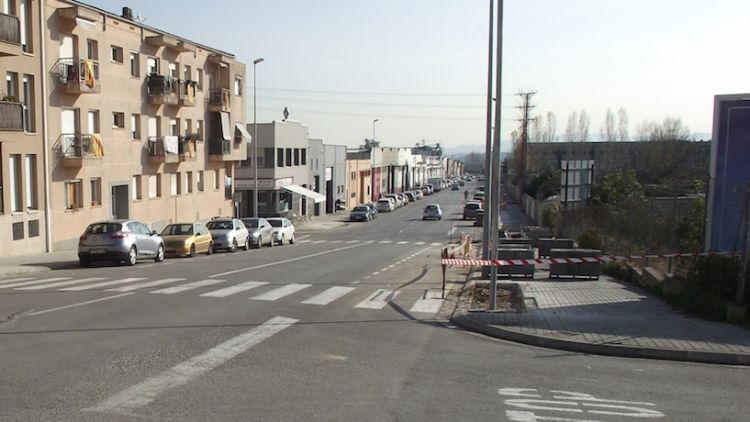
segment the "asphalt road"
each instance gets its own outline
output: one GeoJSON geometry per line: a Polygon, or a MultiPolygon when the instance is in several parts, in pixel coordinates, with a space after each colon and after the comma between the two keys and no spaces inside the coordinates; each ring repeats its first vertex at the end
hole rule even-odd
{"type": "Polygon", "coordinates": [[[0,283],[0,421],[207,421],[447,421],[462,420],[493,421],[625,421],[643,419],[679,421],[739,421],[748,419],[747,393],[750,375],[747,368],[592,356],[536,348],[496,340],[459,330],[436,316],[440,301],[431,297],[440,285],[438,254],[454,225],[459,225],[463,192],[445,191],[367,223],[356,223],[324,232],[299,232],[296,245],[186,259],[173,259],[161,264],[141,263],[134,267],[102,267],[54,271],[37,279],[0,283]],[[429,202],[440,202],[446,214],[442,221],[421,222],[421,209],[429,202]]]}

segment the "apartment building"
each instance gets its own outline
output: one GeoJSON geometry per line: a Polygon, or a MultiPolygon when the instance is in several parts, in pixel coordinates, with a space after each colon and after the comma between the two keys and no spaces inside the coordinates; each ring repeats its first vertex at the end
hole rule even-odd
{"type": "Polygon", "coordinates": [[[0,73],[5,80],[0,90],[0,255],[45,252],[45,227],[46,215],[44,209],[44,146],[42,116],[39,111],[42,101],[41,35],[39,2],[30,0],[3,0],[0,4],[0,73]]]}
{"type": "Polygon", "coordinates": [[[126,8],[118,15],[73,0],[52,0],[46,2],[43,18],[47,26],[44,39],[46,53],[44,68],[51,72],[46,94],[48,99],[49,204],[53,249],[73,246],[85,226],[92,221],[114,218],[132,218],[147,222],[157,231],[169,222],[203,220],[220,215],[233,215],[233,162],[245,159],[250,136],[245,128],[245,66],[231,54],[144,25],[133,20],[132,11],[126,8]]]}
{"type": "Polygon", "coordinates": [[[350,209],[360,204],[365,203],[372,202],[372,169],[371,150],[356,149],[347,151],[346,159],[347,175],[347,191],[346,208],[350,209]]]}

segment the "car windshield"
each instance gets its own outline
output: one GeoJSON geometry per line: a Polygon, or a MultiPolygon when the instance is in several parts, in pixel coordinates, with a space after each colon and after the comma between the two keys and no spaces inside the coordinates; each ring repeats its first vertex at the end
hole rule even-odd
{"type": "Polygon", "coordinates": [[[259,220],[255,219],[244,219],[246,220],[242,220],[246,228],[257,228],[259,225],[259,220]]]}
{"type": "Polygon", "coordinates": [[[164,235],[189,235],[193,234],[193,224],[171,224],[164,228],[161,234],[164,235]]]}
{"type": "Polygon", "coordinates": [[[358,206],[353,209],[354,212],[367,212],[369,211],[369,207],[363,206],[358,206]]]}
{"type": "Polygon", "coordinates": [[[122,229],[122,225],[119,223],[96,223],[88,226],[85,233],[92,234],[104,234],[117,232],[122,229]]]}
{"type": "Polygon", "coordinates": [[[428,211],[434,211],[438,209],[439,208],[435,205],[428,205],[425,209],[428,211]]]}
{"type": "Polygon", "coordinates": [[[226,220],[219,220],[217,221],[212,221],[207,224],[207,228],[210,230],[230,230],[234,227],[232,221],[226,220]]]}
{"type": "Polygon", "coordinates": [[[283,226],[283,224],[281,220],[268,220],[271,226],[274,227],[279,228],[283,226]]]}

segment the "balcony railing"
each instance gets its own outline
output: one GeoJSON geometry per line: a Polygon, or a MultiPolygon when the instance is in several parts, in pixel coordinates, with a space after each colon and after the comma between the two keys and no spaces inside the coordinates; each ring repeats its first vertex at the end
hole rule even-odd
{"type": "Polygon", "coordinates": [[[100,92],[100,81],[99,62],[95,60],[72,58],[61,58],[58,62],[58,72],[60,88],[63,92],[76,94],[85,93],[96,93],[100,92]]]}
{"type": "Polygon", "coordinates": [[[186,106],[194,106],[197,86],[197,82],[189,80],[180,80],[179,87],[180,91],[179,93],[179,97],[181,105],[186,106]]]}
{"type": "Polygon", "coordinates": [[[224,161],[227,155],[231,154],[232,148],[231,141],[226,140],[222,139],[216,138],[209,140],[208,144],[209,158],[213,161],[224,161]]]}
{"type": "Polygon", "coordinates": [[[227,89],[218,88],[220,89],[213,89],[209,90],[208,107],[210,111],[230,111],[231,102],[231,98],[230,91],[227,89]]]}
{"type": "Polygon", "coordinates": [[[83,165],[84,161],[101,163],[101,160],[104,155],[104,147],[100,137],[98,135],[84,134],[62,134],[59,140],[61,157],[63,162],[63,166],[68,167],[79,167],[83,165]]]}
{"type": "Polygon", "coordinates": [[[150,104],[156,104],[179,105],[179,80],[170,76],[165,76],[156,74],[152,74],[146,77],[147,85],[147,93],[150,104]]]}
{"type": "Polygon", "coordinates": [[[20,46],[21,42],[20,21],[18,17],[11,15],[0,13],[0,41],[7,43],[18,45],[20,46]]]}
{"type": "Polygon", "coordinates": [[[180,161],[179,150],[180,150],[179,143],[179,139],[175,142],[164,138],[166,137],[148,137],[147,140],[149,159],[150,162],[155,163],[177,163],[180,161]]]}
{"type": "Polygon", "coordinates": [[[23,115],[23,104],[18,102],[6,101],[0,101],[0,130],[13,131],[20,131],[24,130],[23,115]]]}

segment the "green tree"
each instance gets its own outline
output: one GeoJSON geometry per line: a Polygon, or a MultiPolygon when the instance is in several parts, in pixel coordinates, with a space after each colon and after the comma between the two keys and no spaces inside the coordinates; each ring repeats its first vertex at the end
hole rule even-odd
{"type": "Polygon", "coordinates": [[[637,180],[635,171],[631,170],[622,170],[610,173],[603,177],[600,183],[594,185],[592,191],[592,199],[594,203],[603,205],[612,211],[625,210],[628,208],[639,207],[645,204],[646,200],[643,187],[637,180]]]}

